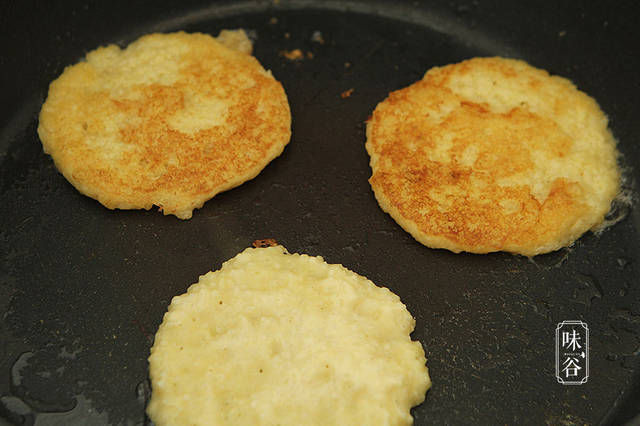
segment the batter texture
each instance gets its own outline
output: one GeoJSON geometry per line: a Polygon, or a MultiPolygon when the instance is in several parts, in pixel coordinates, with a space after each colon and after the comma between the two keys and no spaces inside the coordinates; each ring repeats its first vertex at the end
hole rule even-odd
{"type": "Polygon", "coordinates": [[[149,362],[152,392],[148,413],[156,425],[407,425],[412,423],[410,408],[422,402],[430,383],[422,345],[409,337],[416,323],[398,296],[339,265],[329,265],[320,257],[287,253],[281,245],[267,248],[249,248],[224,264],[220,270],[206,274],[184,294],[174,298],[156,335],[149,362]]]}

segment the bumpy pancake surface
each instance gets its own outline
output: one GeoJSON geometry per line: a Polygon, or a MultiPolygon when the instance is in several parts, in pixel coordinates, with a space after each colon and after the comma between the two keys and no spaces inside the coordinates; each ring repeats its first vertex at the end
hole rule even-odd
{"type": "Polygon", "coordinates": [[[420,343],[409,338],[416,323],[398,296],[339,265],[328,265],[322,258],[288,253],[281,245],[267,248],[249,248],[224,264],[220,270],[206,274],[184,294],[174,298],[156,335],[149,360],[152,395],[147,411],[156,425],[405,425],[413,423],[409,408],[422,402],[431,383],[425,363],[425,355],[420,343]]]}
{"type": "Polygon", "coordinates": [[[287,98],[281,85],[255,58],[243,52],[250,51],[250,42],[239,33],[222,33],[221,43],[209,35],[178,33],[143,36],[123,50],[114,45],[97,49],[87,54],[85,61],[66,68],[62,75],[50,85],[48,97],[41,111],[38,132],[45,151],[51,155],[58,169],[79,191],[112,209],[148,209],[157,204],[165,213],[184,219],[190,218],[193,210],[218,193],[236,186],[256,176],[269,162],[280,154],[290,138],[290,114],[287,98]],[[239,46],[242,51],[233,50],[224,45],[239,46]]]}
{"type": "Polygon", "coordinates": [[[475,58],[456,64],[429,70],[421,80],[406,88],[393,92],[377,106],[367,126],[367,148],[373,173],[370,182],[380,206],[420,242],[430,247],[478,253],[505,251],[530,256],[555,250],[570,244],[585,232],[601,223],[619,189],[620,178],[615,141],[607,127],[608,121],[594,99],[579,90],[568,80],[535,68],[522,61],[499,58],[475,58]]]}

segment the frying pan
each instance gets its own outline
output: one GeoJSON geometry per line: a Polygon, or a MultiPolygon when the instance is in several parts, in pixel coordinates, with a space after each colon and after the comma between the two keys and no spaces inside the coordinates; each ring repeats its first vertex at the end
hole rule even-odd
{"type": "Polygon", "coordinates": [[[172,297],[259,238],[275,238],[291,251],[324,256],[329,263],[340,263],[397,293],[418,321],[413,337],[423,343],[434,385],[423,404],[412,410],[416,424],[623,424],[637,415],[640,404],[640,213],[621,205],[613,215],[622,220],[600,235],[586,234],[570,248],[531,259],[507,254],[471,255],[429,249],[416,242],[379,208],[366,181],[371,173],[364,147],[364,120],[389,92],[417,81],[428,68],[476,56],[498,55],[518,58],[570,79],[598,100],[618,141],[628,188],[639,177],[640,69],[638,12],[632,3],[579,2],[507,3],[492,1],[369,2],[335,1],[146,2],[129,0],[104,2],[5,3],[0,7],[2,91],[0,122],[0,318],[0,419],[9,424],[145,424],[144,407],[149,397],[147,359],[153,336],[172,297]],[[38,111],[46,96],[49,82],[95,47],[115,42],[122,46],[149,32],[183,30],[215,34],[224,28],[245,28],[255,37],[255,56],[284,84],[293,114],[293,137],[285,152],[255,179],[206,203],[188,222],[153,211],[110,211],[79,193],[57,172],[50,158],[43,154],[36,132],[38,111]],[[582,386],[564,386],[555,381],[554,335],[557,322],[582,319],[590,328],[590,380],[582,386]],[[314,56],[289,62],[279,52],[298,48],[314,56]],[[315,31],[322,33],[324,44],[312,40],[315,31]],[[339,95],[354,88],[348,99],[339,95]]]}

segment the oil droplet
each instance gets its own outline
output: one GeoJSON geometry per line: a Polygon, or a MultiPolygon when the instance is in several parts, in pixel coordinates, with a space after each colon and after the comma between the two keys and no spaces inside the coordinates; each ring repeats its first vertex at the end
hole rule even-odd
{"type": "Polygon", "coordinates": [[[17,387],[21,385],[23,376],[22,375],[22,370],[29,365],[29,359],[34,356],[34,352],[23,352],[18,358],[11,368],[11,376],[12,384],[17,387]]]}
{"type": "Polygon", "coordinates": [[[617,263],[620,269],[625,269],[628,265],[630,263],[629,259],[622,257],[621,257],[617,259],[617,263]]]}
{"type": "Polygon", "coordinates": [[[611,361],[618,361],[620,358],[618,354],[610,353],[606,355],[606,360],[611,361]]]}
{"type": "Polygon", "coordinates": [[[541,269],[548,270],[561,267],[567,260],[572,250],[569,246],[553,252],[536,256],[535,258],[529,257],[528,260],[539,268],[541,269]]]}
{"type": "Polygon", "coordinates": [[[638,357],[635,351],[633,354],[627,355],[624,356],[621,363],[621,366],[626,369],[635,369],[638,365],[638,357]]]}
{"type": "Polygon", "coordinates": [[[99,412],[93,408],[89,399],[82,395],[75,396],[75,406],[70,410],[62,412],[37,412],[20,398],[13,396],[6,396],[0,397],[0,405],[10,422],[20,425],[45,426],[77,426],[90,424],[99,426],[102,425],[108,425],[108,416],[106,412],[99,412]]]}
{"type": "Polygon", "coordinates": [[[623,173],[622,189],[612,202],[610,211],[607,214],[604,221],[593,231],[595,235],[599,236],[607,229],[621,221],[628,215],[634,203],[634,192],[627,175],[628,171],[624,170],[623,173]]]}
{"type": "Polygon", "coordinates": [[[58,358],[61,359],[65,359],[74,360],[76,359],[78,354],[82,351],[82,347],[74,348],[70,351],[68,351],[66,347],[62,347],[61,351],[58,354],[58,358]]]}
{"type": "Polygon", "coordinates": [[[0,407],[2,407],[4,412],[3,414],[9,422],[18,425],[23,425],[26,423],[27,417],[31,413],[31,409],[20,399],[12,396],[2,396],[0,399],[0,407]]]}
{"type": "Polygon", "coordinates": [[[578,287],[573,291],[573,297],[575,301],[586,306],[588,308],[590,307],[594,299],[599,299],[603,297],[604,291],[599,282],[593,276],[585,274],[577,274],[578,287]]]}
{"type": "Polygon", "coordinates": [[[151,389],[149,380],[145,380],[141,382],[136,386],[136,393],[138,401],[142,403],[145,407],[148,402],[150,398],[151,394],[151,389]]]}

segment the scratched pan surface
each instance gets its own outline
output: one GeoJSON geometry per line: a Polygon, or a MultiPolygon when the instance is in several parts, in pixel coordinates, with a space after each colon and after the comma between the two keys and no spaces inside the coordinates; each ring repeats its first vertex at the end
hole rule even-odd
{"type": "Polygon", "coordinates": [[[587,234],[570,249],[531,260],[506,254],[468,255],[428,249],[417,243],[378,208],[367,182],[370,172],[364,146],[364,120],[388,92],[418,80],[428,68],[480,55],[500,55],[520,58],[569,78],[597,99],[608,114],[631,177],[639,175],[640,98],[637,11],[595,4],[561,7],[554,4],[503,8],[496,2],[371,3],[294,1],[197,4],[196,0],[177,4],[130,1],[122,2],[65,2],[41,4],[5,4],[0,7],[2,91],[0,141],[0,319],[0,424],[144,424],[144,405],[148,397],[147,360],[152,338],[172,297],[181,293],[202,274],[217,267],[259,238],[274,237],[292,251],[324,256],[331,263],[341,263],[398,293],[418,322],[413,336],[424,344],[434,385],[424,404],[413,410],[416,424],[589,423],[620,424],[637,414],[640,334],[640,214],[632,208],[625,219],[598,237],[587,234]],[[51,80],[93,48],[110,43],[124,45],[148,32],[183,30],[216,34],[220,29],[244,27],[255,37],[255,55],[285,85],[293,115],[293,139],[283,154],[253,180],[210,201],[189,222],[163,216],[156,211],[110,211],[72,189],[43,153],[36,134],[37,114],[51,80]],[[583,386],[561,386],[554,378],[554,335],[556,322],[579,319],[587,322],[591,331],[590,380],[583,386]],[[298,48],[314,56],[298,62],[287,61],[278,52],[298,48]],[[311,40],[314,31],[322,33],[324,45],[311,40]],[[352,96],[342,99],[340,93],[353,88],[352,96]]]}

